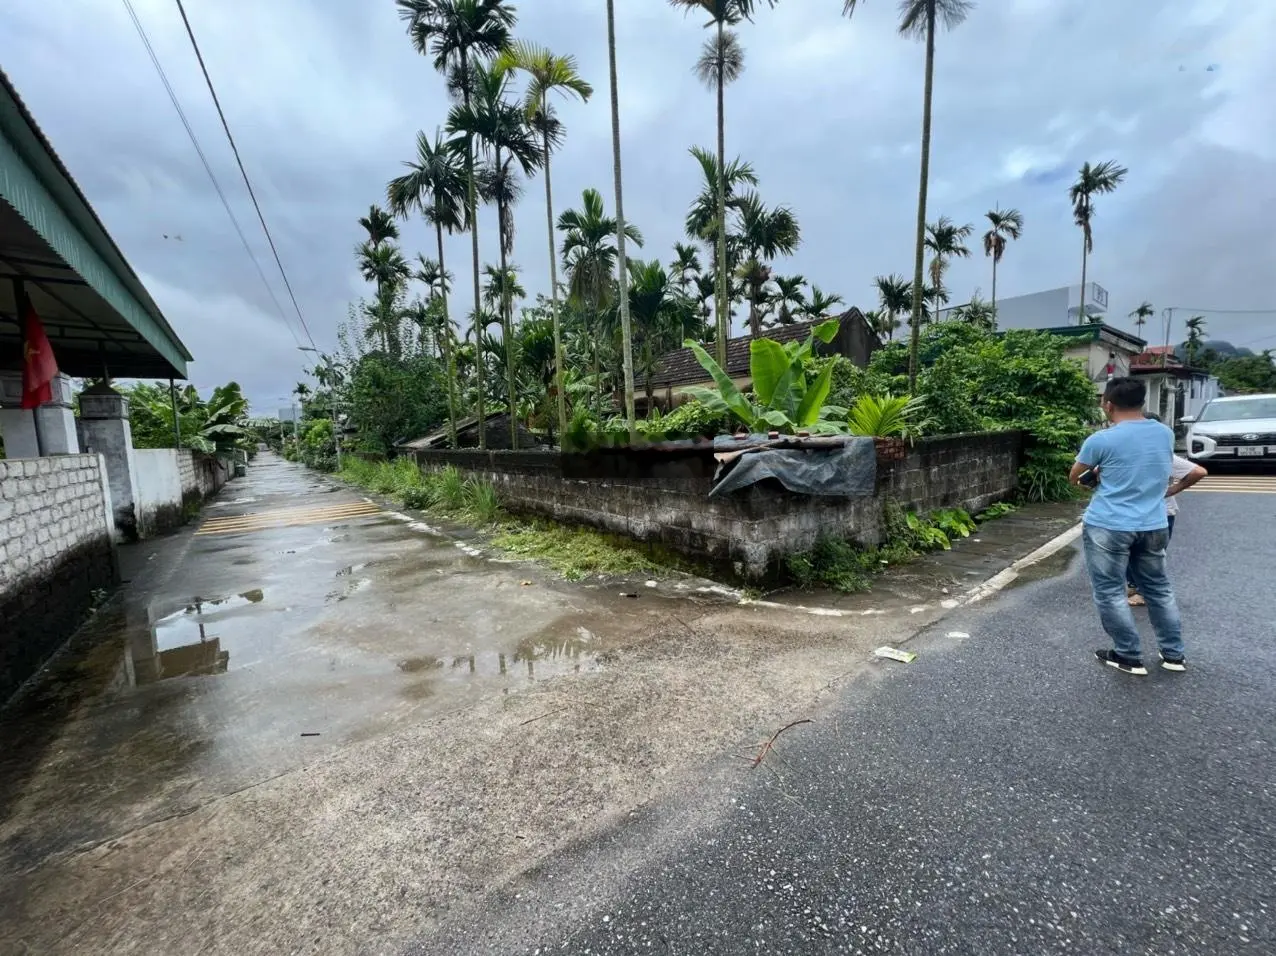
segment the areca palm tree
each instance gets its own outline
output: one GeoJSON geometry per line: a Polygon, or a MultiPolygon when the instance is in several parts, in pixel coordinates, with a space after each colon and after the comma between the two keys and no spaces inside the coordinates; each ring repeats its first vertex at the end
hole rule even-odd
{"type": "Polygon", "coordinates": [[[1134,320],[1137,335],[1141,337],[1143,327],[1149,318],[1155,314],[1154,308],[1150,302],[1145,300],[1134,310],[1128,316],[1134,320]]]}
{"type": "Polygon", "coordinates": [[[405,162],[408,172],[391,180],[387,187],[387,200],[395,215],[405,216],[413,209],[420,211],[427,222],[434,226],[436,235],[437,261],[419,255],[420,267],[415,278],[427,285],[431,299],[441,299],[444,334],[441,339],[447,373],[449,410],[449,444],[456,447],[456,367],[451,345],[453,337],[449,301],[451,275],[447,272],[443,234],[463,231],[467,226],[466,175],[463,164],[465,144],[459,140],[446,140],[437,131],[433,141],[418,131],[416,158],[405,162]]]}
{"type": "Polygon", "coordinates": [[[909,312],[911,308],[912,298],[911,284],[901,275],[892,274],[888,276],[877,276],[874,281],[878,291],[879,310],[887,320],[886,327],[887,337],[892,340],[894,333],[900,326],[900,316],[909,312]]]}
{"type": "MultiPolygon", "coordinates": [[[[463,106],[469,108],[473,90],[474,65],[496,55],[507,46],[516,20],[514,8],[505,0],[395,0],[410,38],[418,53],[431,56],[436,70],[456,81],[456,90],[463,106]]],[[[480,262],[477,211],[477,189],[473,135],[465,135],[466,221],[472,238],[473,298],[473,315],[481,313],[480,262]]],[[[480,360],[475,367],[479,378],[478,397],[478,436],[480,449],[486,447],[483,364],[480,360]]]]}
{"type": "Polygon", "coordinates": [[[419,267],[415,277],[426,286],[431,301],[441,301],[440,321],[435,333],[436,342],[441,350],[445,366],[448,394],[449,432],[449,443],[452,448],[457,446],[456,428],[458,372],[454,349],[455,331],[451,321],[447,298],[450,290],[451,276],[440,263],[429,259],[422,254],[419,258],[419,267]]]}
{"type": "Polygon", "coordinates": [[[1203,341],[1203,336],[1206,320],[1204,316],[1198,315],[1186,320],[1185,325],[1187,332],[1185,347],[1187,362],[1188,366],[1195,366],[1203,341]]]}
{"type": "Polygon", "coordinates": [[[379,246],[385,243],[399,238],[399,233],[397,225],[393,218],[387,212],[376,205],[372,205],[367,216],[361,217],[358,222],[360,226],[364,228],[368,235],[368,243],[374,246],[379,246]]]}
{"type": "Polygon", "coordinates": [[[779,324],[788,325],[793,323],[795,315],[800,312],[806,301],[804,290],[806,279],[800,275],[793,276],[779,276],[775,278],[776,291],[775,300],[778,307],[776,319],[779,324]]]}
{"type": "MultiPolygon", "coordinates": [[[[970,257],[970,251],[964,241],[973,234],[973,227],[969,224],[958,226],[947,217],[941,217],[938,221],[927,226],[924,246],[933,253],[930,268],[931,288],[936,289],[942,288],[942,281],[950,259],[955,257],[966,258],[970,257]]],[[[936,298],[933,315],[937,315],[939,310],[939,302],[936,298]]]]}
{"type": "Polygon", "coordinates": [[[669,276],[658,260],[647,262],[634,259],[628,262],[630,277],[628,291],[639,365],[644,377],[647,413],[650,414],[653,404],[652,379],[656,365],[666,352],[682,344],[677,337],[681,330],[682,321],[672,297],[669,276]]]}
{"type": "Polygon", "coordinates": [[[992,280],[991,307],[995,329],[997,294],[997,267],[1005,252],[1009,240],[1019,239],[1023,228],[1023,215],[1016,209],[1002,210],[998,208],[985,213],[991,228],[984,234],[983,241],[985,256],[992,258],[992,280]]]}
{"type": "MultiPolygon", "coordinates": [[[[466,136],[479,147],[491,160],[478,177],[480,197],[496,204],[498,213],[500,268],[505,271],[513,247],[514,233],[513,211],[522,191],[515,164],[528,176],[538,167],[541,155],[523,108],[508,102],[510,72],[498,61],[489,67],[479,64],[474,67],[469,100],[453,107],[448,116],[447,127],[450,132],[466,136]]],[[[501,315],[506,351],[507,386],[510,405],[511,447],[517,448],[516,381],[511,314],[504,307],[501,315]]]]}
{"type": "MultiPolygon", "coordinates": [[[[739,77],[744,67],[744,53],[736,33],[728,28],[750,19],[762,0],[670,0],[671,5],[687,12],[699,11],[709,16],[706,26],[716,32],[705,43],[694,70],[702,81],[715,89],[717,113],[717,145],[716,168],[721,174],[717,178],[715,211],[717,292],[715,306],[718,362],[725,367],[729,320],[728,275],[726,227],[725,126],[725,87],[739,77]]],[[[774,7],[776,0],[767,0],[768,6],[774,7]]]]}
{"type": "MultiPolygon", "coordinates": [[[[606,215],[601,194],[591,188],[582,193],[582,205],[579,210],[569,209],[558,218],[558,230],[564,234],[561,252],[568,276],[568,295],[573,304],[585,312],[592,333],[593,375],[599,376],[601,328],[604,311],[611,306],[617,287],[613,279],[619,258],[616,236],[619,226],[617,219],[606,215]]],[[[633,225],[626,225],[623,230],[626,238],[641,247],[643,242],[641,232],[633,225]]]]}
{"type": "Polygon", "coordinates": [[[410,267],[398,247],[384,239],[377,244],[370,240],[357,247],[356,251],[362,277],[376,286],[375,303],[368,310],[368,315],[372,322],[372,332],[380,338],[383,351],[388,355],[398,356],[399,350],[399,329],[398,296],[404,282],[410,274],[410,267]]]}
{"type": "Polygon", "coordinates": [[[1128,170],[1109,159],[1094,166],[1087,161],[1079,171],[1077,181],[1070,187],[1069,196],[1073,206],[1074,221],[1083,231],[1083,250],[1079,314],[1080,324],[1085,324],[1086,276],[1088,255],[1092,250],[1092,225],[1094,214],[1094,196],[1112,193],[1124,179],[1128,170]]]}
{"type": "Polygon", "coordinates": [[[616,252],[618,261],[617,276],[619,307],[621,322],[625,404],[630,441],[636,440],[636,434],[632,348],[632,335],[627,288],[626,239],[629,228],[626,224],[623,209],[623,197],[620,122],[616,53],[614,0],[607,0],[607,16],[610,96],[613,155],[613,172],[616,206],[616,252]]]}
{"type": "Polygon", "coordinates": [[[524,100],[527,117],[535,126],[539,115],[542,153],[541,162],[544,169],[550,271],[551,309],[555,362],[554,380],[559,432],[563,433],[567,428],[566,397],[562,379],[564,359],[558,301],[557,263],[551,175],[550,171],[552,138],[550,94],[554,93],[587,101],[593,93],[592,86],[579,75],[575,57],[557,55],[545,48],[515,40],[497,60],[501,68],[526,73],[530,79],[524,100]]]}
{"type": "Polygon", "coordinates": [[[742,196],[738,206],[739,226],[739,245],[746,255],[738,274],[744,283],[750,307],[749,316],[750,335],[759,338],[762,332],[761,310],[771,278],[771,271],[768,263],[779,255],[790,255],[801,242],[800,227],[791,210],[784,206],[768,209],[756,193],[750,192],[742,196]]]}
{"type": "MultiPolygon", "coordinates": [[[[926,49],[920,167],[916,228],[909,372],[910,391],[915,391],[916,385],[924,290],[924,260],[926,244],[926,219],[930,152],[935,46],[936,33],[941,25],[947,29],[953,29],[964,21],[975,4],[971,0],[903,0],[900,6],[899,33],[906,37],[925,41],[926,49]]],[[[844,12],[849,14],[854,7],[854,3],[845,3],[844,12]]]]}
{"type": "Polygon", "coordinates": [[[844,304],[844,298],[839,294],[832,294],[824,293],[819,287],[812,283],[810,287],[809,297],[800,310],[800,314],[811,319],[819,319],[827,315],[830,310],[838,305],[844,304]]]}

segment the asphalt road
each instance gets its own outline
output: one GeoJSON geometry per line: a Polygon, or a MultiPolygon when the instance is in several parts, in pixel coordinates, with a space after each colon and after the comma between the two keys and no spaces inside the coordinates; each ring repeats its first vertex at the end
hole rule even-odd
{"type": "MultiPolygon", "coordinates": [[[[882,662],[872,676],[851,684],[835,704],[783,735],[765,770],[736,769],[722,812],[696,812],[696,793],[546,867],[509,898],[505,915],[476,923],[473,937],[426,944],[421,951],[710,954],[762,953],[1073,954],[1227,954],[1276,952],[1276,604],[1276,494],[1196,493],[1185,499],[1171,551],[1171,568],[1184,616],[1190,673],[1133,678],[1098,665],[1091,651],[1104,645],[1078,554],[1072,550],[1043,576],[950,616],[912,642],[920,657],[910,665],[882,662]],[[522,926],[516,947],[501,928],[512,921],[522,926]]],[[[721,779],[706,777],[706,804],[721,779]]]]}

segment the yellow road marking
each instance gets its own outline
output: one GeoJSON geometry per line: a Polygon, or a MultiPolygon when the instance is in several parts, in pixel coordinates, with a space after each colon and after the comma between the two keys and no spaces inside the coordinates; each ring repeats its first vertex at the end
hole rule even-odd
{"type": "Polygon", "coordinates": [[[195,535],[207,535],[241,533],[370,516],[382,513],[380,507],[370,502],[349,502],[319,507],[308,507],[276,510],[210,519],[201,526],[195,535]]]}
{"type": "Polygon", "coordinates": [[[1242,493],[1257,494],[1276,494],[1276,476],[1209,476],[1187,490],[1191,492],[1242,493]]]}

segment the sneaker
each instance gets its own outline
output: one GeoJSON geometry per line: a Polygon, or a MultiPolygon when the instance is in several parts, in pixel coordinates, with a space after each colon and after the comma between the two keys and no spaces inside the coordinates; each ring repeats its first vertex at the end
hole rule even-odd
{"type": "Polygon", "coordinates": [[[1185,658],[1181,657],[1167,657],[1163,654],[1160,654],[1162,669],[1174,672],[1184,672],[1187,670],[1185,658]]]}
{"type": "Polygon", "coordinates": [[[1117,669],[1124,673],[1136,676],[1145,676],[1149,673],[1139,658],[1127,658],[1110,649],[1104,649],[1095,651],[1095,656],[1100,662],[1117,669]]]}

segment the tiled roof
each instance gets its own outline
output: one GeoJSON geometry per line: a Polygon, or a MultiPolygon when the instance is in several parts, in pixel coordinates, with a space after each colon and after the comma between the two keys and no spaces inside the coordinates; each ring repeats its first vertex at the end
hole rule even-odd
{"type": "MultiPolygon", "coordinates": [[[[702,368],[691,348],[684,348],[664,355],[655,369],[652,379],[653,388],[663,388],[710,382],[710,375],[702,368]]],[[[750,335],[728,339],[726,372],[734,379],[748,377],[750,368],[750,335]]],[[[780,326],[764,331],[763,337],[782,343],[806,339],[812,327],[832,317],[825,317],[820,319],[780,326]]],[[[864,319],[858,309],[853,308],[836,317],[843,322],[864,319]]],[[[709,353],[715,357],[713,348],[708,348],[709,353]]]]}

